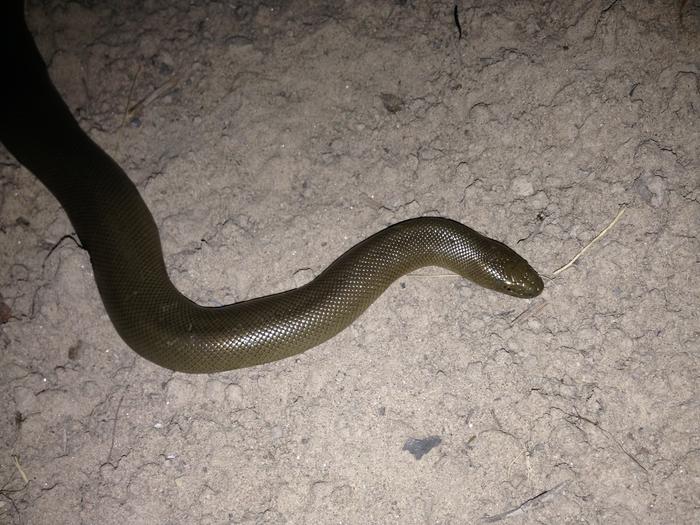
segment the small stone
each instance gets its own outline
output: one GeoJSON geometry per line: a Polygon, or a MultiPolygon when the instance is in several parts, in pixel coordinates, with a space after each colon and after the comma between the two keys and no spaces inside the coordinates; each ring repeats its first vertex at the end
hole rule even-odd
{"type": "Polygon", "coordinates": [[[438,436],[431,436],[422,439],[414,438],[409,438],[405,443],[402,449],[407,451],[413,455],[418,460],[419,460],[432,449],[441,443],[441,438],[438,436]]]}
{"type": "Polygon", "coordinates": [[[514,194],[521,197],[526,197],[530,196],[534,194],[534,188],[531,182],[524,176],[521,176],[514,179],[511,186],[511,189],[514,194]]]}
{"type": "Polygon", "coordinates": [[[401,98],[396,95],[389,93],[381,93],[380,97],[385,108],[388,112],[392,113],[396,113],[404,108],[405,102],[401,98]]]}

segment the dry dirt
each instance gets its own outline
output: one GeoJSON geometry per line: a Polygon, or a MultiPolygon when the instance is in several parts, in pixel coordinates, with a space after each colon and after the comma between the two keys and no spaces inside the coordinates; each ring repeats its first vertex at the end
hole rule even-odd
{"type": "Polygon", "coordinates": [[[493,294],[433,268],[400,279],[349,330],[303,355],[256,368],[206,376],[175,374],[141,359],[118,338],[99,300],[87,254],[70,237],[73,228],[52,195],[2,149],[0,209],[0,367],[0,523],[241,524],[697,523],[700,512],[700,284],[700,2],[694,1],[456,2],[463,38],[458,38],[453,1],[191,1],[41,2],[28,5],[28,19],[57,86],[90,135],[124,167],[141,190],[159,225],[171,277],[185,294],[204,305],[219,305],[287,289],[309,280],[352,244],[393,222],[426,214],[455,218],[516,248],[547,277],[573,257],[626,206],[622,219],[572,267],[548,281],[543,296],[530,302],[493,294]]]}

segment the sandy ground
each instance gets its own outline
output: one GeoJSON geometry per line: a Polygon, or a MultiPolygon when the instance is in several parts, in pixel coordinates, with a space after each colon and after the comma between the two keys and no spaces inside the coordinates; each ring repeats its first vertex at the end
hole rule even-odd
{"type": "Polygon", "coordinates": [[[245,524],[696,523],[700,514],[700,285],[700,117],[700,5],[697,1],[457,2],[463,35],[459,40],[451,1],[215,2],[152,0],[106,3],[47,2],[28,6],[29,21],[56,84],[91,136],[116,158],[137,184],[158,222],[172,279],[185,294],[206,305],[224,304],[294,287],[307,281],[351,245],[392,222],[427,214],[455,218],[514,247],[546,276],[567,262],[626,206],[622,219],[572,267],[549,282],[542,297],[529,302],[490,293],[434,268],[402,278],[351,327],[330,341],[300,356],[266,366],[207,376],[175,374],[141,359],[118,338],[99,300],[87,254],[69,238],[72,228],[56,200],[3,150],[0,203],[1,332],[0,523],[245,524]]]}

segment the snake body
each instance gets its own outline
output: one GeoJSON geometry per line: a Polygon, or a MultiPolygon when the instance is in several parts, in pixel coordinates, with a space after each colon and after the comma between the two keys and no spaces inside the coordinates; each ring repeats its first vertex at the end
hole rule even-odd
{"type": "Polygon", "coordinates": [[[261,364],[300,353],[330,338],[348,326],[397,278],[427,264],[445,267],[482,286],[518,297],[535,297],[543,288],[542,280],[524,259],[505,245],[452,220],[435,217],[416,218],[392,225],[351,248],[308,284],[289,291],[217,308],[199,306],[180,293],[168,278],[156,223],[136,188],[118,164],[83,132],[53,85],[24,20],[22,1],[5,0],[2,33],[2,120],[0,126],[0,139],[17,160],[35,174],[60,202],[91,259],[97,285],[109,318],[124,341],[141,356],[171,370],[198,373],[217,372],[261,364]]]}

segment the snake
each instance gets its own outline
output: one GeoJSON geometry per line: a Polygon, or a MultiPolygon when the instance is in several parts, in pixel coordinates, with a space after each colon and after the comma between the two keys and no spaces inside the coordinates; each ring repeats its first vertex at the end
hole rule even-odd
{"type": "Polygon", "coordinates": [[[284,292],[217,307],[198,305],[180,292],[170,281],[163,255],[158,228],[138,189],[119,165],[83,131],[49,77],[48,71],[26,24],[22,0],[4,0],[0,28],[2,69],[0,140],[16,160],[36,176],[55,197],[66,212],[82,247],[88,252],[94,276],[104,307],[119,336],[140,356],[167,369],[189,373],[215,373],[263,364],[296,355],[328,340],[350,325],[398,278],[425,266],[443,267],[483,287],[516,297],[533,298],[543,290],[543,280],[526,260],[509,247],[449,218],[430,216],[417,217],[393,224],[350,248],[308,283],[284,292]]]}

